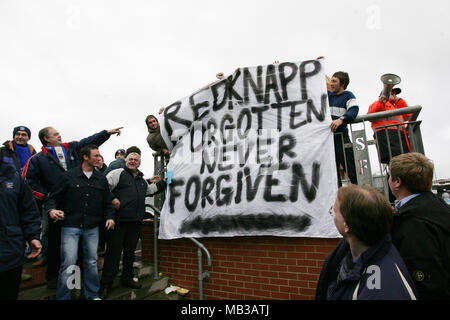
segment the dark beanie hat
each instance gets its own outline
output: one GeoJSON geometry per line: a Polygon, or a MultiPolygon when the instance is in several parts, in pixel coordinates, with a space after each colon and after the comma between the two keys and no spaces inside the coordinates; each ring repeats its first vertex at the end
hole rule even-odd
{"type": "Polygon", "coordinates": [[[13,133],[13,138],[15,134],[19,131],[23,131],[27,132],[29,138],[31,138],[31,133],[30,129],[24,126],[18,126],[14,128],[13,133]]]}

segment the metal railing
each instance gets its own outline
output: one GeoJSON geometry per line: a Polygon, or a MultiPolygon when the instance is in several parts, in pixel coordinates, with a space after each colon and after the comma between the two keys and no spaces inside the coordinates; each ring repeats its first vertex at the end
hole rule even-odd
{"type": "Polygon", "coordinates": [[[148,207],[153,210],[154,215],[153,220],[153,232],[154,230],[153,241],[154,252],[153,259],[154,266],[153,279],[158,281],[159,277],[158,264],[158,229],[159,231],[158,222],[158,216],[160,216],[160,210],[153,205],[148,203],[144,206],[148,207]]]}
{"type": "MultiPolygon", "coordinates": [[[[366,123],[370,123],[374,121],[399,115],[411,114],[411,120],[395,125],[389,125],[378,127],[380,129],[387,127],[402,127],[402,130],[406,130],[411,152],[418,152],[424,154],[424,149],[420,127],[421,121],[417,121],[418,116],[422,108],[421,106],[411,106],[404,108],[363,115],[359,115],[354,122],[349,125],[351,133],[351,137],[352,143],[344,145],[344,148],[352,148],[354,153],[356,171],[358,184],[365,184],[370,185],[380,190],[386,195],[388,195],[387,174],[387,165],[382,163],[380,155],[380,147],[377,139],[367,139],[366,130],[366,123]],[[371,159],[369,152],[369,147],[373,145],[376,146],[377,157],[372,158],[378,160],[380,175],[372,175],[372,166],[371,159]],[[354,128],[359,124],[363,124],[363,129],[358,129],[354,128]]],[[[391,139],[387,138],[389,158],[392,158],[391,139]]],[[[404,150],[400,135],[400,130],[397,130],[402,154],[410,150],[404,150]]],[[[386,135],[388,130],[384,130],[386,135]]],[[[371,127],[369,130],[372,131],[371,127]]]]}
{"type": "MultiPolygon", "coordinates": [[[[155,195],[154,205],[146,204],[146,206],[151,208],[154,212],[154,280],[159,279],[158,270],[158,237],[159,231],[158,224],[158,220],[157,216],[160,216],[162,207],[165,199],[165,193],[160,193],[162,194],[155,195]]],[[[203,258],[202,250],[206,254],[208,266],[212,267],[212,258],[210,253],[208,250],[201,242],[194,238],[188,238],[197,245],[198,267],[199,295],[199,300],[203,300],[203,282],[210,279],[210,274],[208,270],[203,270],[203,258]]],[[[168,159],[162,154],[158,153],[154,153],[154,174],[159,176],[163,178],[165,173],[167,170],[167,165],[168,159]]]]}
{"type": "Polygon", "coordinates": [[[198,247],[197,249],[198,261],[198,270],[199,292],[199,300],[203,300],[203,281],[206,280],[206,281],[210,279],[210,274],[208,270],[203,270],[202,257],[202,250],[206,252],[208,266],[212,267],[212,262],[211,255],[205,246],[200,242],[194,238],[190,238],[190,240],[194,242],[198,247]]]}

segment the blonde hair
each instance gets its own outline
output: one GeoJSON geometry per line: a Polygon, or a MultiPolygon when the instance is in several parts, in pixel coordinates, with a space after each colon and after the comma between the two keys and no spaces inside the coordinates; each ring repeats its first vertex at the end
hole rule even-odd
{"type": "Polygon", "coordinates": [[[432,187],[432,183],[434,167],[433,163],[421,153],[412,152],[414,153],[407,153],[396,156],[391,159],[389,166],[392,180],[401,179],[402,183],[410,193],[420,193],[430,191],[432,187]]]}

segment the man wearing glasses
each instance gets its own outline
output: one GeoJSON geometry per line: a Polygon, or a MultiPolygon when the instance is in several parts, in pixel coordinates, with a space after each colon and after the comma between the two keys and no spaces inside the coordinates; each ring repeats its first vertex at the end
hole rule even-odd
{"type": "Polygon", "coordinates": [[[31,133],[30,129],[24,126],[18,126],[13,129],[13,140],[5,141],[3,145],[0,149],[0,158],[5,162],[10,164],[17,172],[21,173],[23,168],[30,157],[36,153],[34,147],[28,143],[31,137],[31,133]]]}

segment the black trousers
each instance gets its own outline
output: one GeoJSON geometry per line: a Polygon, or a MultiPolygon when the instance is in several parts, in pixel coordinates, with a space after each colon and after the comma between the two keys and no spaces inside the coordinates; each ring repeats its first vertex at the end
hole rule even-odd
{"type": "Polygon", "coordinates": [[[114,229],[107,231],[107,246],[103,268],[103,272],[101,282],[101,287],[110,287],[119,269],[120,262],[122,251],[123,251],[122,275],[121,277],[122,281],[130,281],[134,278],[133,264],[135,260],[135,251],[140,235],[142,226],[142,222],[116,222],[114,229]]]}
{"type": "Polygon", "coordinates": [[[61,260],[60,247],[61,249],[61,221],[56,222],[49,218],[48,235],[47,260],[46,281],[53,281],[58,278],[61,260]]]}
{"type": "Polygon", "coordinates": [[[352,147],[344,149],[344,144],[351,143],[349,136],[345,133],[335,133],[334,138],[335,156],[337,171],[338,182],[338,186],[341,187],[342,183],[339,171],[339,165],[342,165],[348,176],[352,184],[357,184],[357,178],[353,148],[352,147]]]}
{"type": "Polygon", "coordinates": [[[23,266],[18,267],[13,269],[0,272],[0,300],[17,300],[21,279],[22,270],[23,266]]]}
{"type": "Polygon", "coordinates": [[[410,152],[410,148],[409,143],[406,132],[402,130],[390,129],[383,129],[378,131],[374,135],[374,139],[377,140],[379,156],[380,156],[380,162],[385,164],[389,164],[391,158],[401,154],[410,152]]]}

